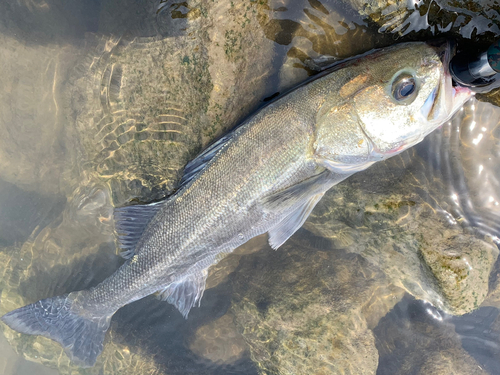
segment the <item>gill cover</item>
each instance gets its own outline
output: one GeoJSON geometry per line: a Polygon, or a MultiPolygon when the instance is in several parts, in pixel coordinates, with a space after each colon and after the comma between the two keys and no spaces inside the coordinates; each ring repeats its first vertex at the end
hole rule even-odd
{"type": "Polygon", "coordinates": [[[447,120],[470,96],[470,92],[459,96],[453,87],[447,68],[451,54],[451,46],[448,42],[437,45],[430,45],[426,43],[406,43],[383,49],[370,55],[371,58],[356,59],[350,62],[351,73],[346,80],[341,70],[332,73],[332,88],[336,80],[344,80],[341,85],[326,98],[317,114],[316,123],[316,138],[314,144],[314,155],[317,162],[324,167],[336,173],[350,174],[365,169],[375,162],[390,157],[414,145],[447,120]]]}

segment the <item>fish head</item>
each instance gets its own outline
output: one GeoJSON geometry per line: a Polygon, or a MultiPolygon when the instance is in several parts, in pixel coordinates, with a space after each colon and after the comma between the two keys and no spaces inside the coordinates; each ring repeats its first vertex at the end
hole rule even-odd
{"type": "Polygon", "coordinates": [[[450,60],[454,52],[452,43],[447,41],[432,44],[420,42],[406,43],[386,48],[352,61],[340,69],[350,70],[349,78],[335,95],[339,105],[326,100],[318,114],[317,121],[316,157],[328,168],[336,172],[343,173],[365,169],[376,161],[386,159],[407,149],[420,142],[427,135],[450,119],[473,94],[467,87],[454,87],[448,68],[450,60]]]}

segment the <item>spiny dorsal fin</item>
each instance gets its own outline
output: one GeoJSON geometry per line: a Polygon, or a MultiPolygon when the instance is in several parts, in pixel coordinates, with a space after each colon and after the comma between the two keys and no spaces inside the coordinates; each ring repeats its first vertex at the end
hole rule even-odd
{"type": "Polygon", "coordinates": [[[141,237],[147,225],[162,206],[163,201],[162,201],[144,205],[137,205],[121,207],[114,210],[115,228],[118,235],[119,246],[124,250],[120,255],[126,259],[132,258],[135,253],[135,248],[137,243],[141,237]]]}
{"type": "Polygon", "coordinates": [[[206,269],[178,280],[171,284],[166,288],[159,292],[158,298],[174,305],[178,309],[185,319],[187,319],[190,310],[196,303],[200,304],[205,289],[206,279],[208,274],[206,269]]]}
{"type": "Polygon", "coordinates": [[[233,132],[231,132],[216,141],[190,162],[186,166],[184,170],[184,174],[181,179],[179,186],[181,188],[189,183],[197,173],[204,169],[205,167],[210,161],[223,147],[233,136],[233,132]]]}

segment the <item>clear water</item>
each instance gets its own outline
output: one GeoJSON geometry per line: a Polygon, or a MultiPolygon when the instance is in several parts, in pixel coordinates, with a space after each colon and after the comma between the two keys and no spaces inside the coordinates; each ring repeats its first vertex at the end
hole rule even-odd
{"type": "MultiPolygon", "coordinates": [[[[455,36],[464,48],[481,49],[498,37],[499,8],[494,1],[472,1],[464,5],[449,1],[423,1],[389,5],[383,1],[135,1],[20,0],[0,4],[0,231],[0,314],[36,300],[96,285],[119,267],[112,221],[112,206],[158,199],[172,192],[186,162],[213,139],[229,129],[267,101],[335,61],[399,41],[424,40],[434,36],[455,36]]],[[[305,225],[280,251],[271,251],[264,236],[253,240],[213,267],[201,306],[192,310],[187,321],[170,305],[151,296],[120,309],[113,319],[104,352],[93,369],[81,369],[71,365],[59,346],[46,339],[18,334],[1,325],[0,368],[3,374],[270,374],[341,373],[366,374],[500,374],[500,266],[496,258],[500,225],[499,108],[477,100],[468,103],[456,117],[412,150],[354,176],[328,193],[305,225]],[[444,311],[426,301],[436,302],[436,294],[451,301],[444,311]]],[[[482,100],[497,101],[495,92],[482,100]]]]}

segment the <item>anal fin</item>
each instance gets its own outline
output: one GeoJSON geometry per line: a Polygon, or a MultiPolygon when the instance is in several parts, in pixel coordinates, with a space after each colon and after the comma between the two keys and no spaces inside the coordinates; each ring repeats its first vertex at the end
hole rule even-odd
{"type": "Polygon", "coordinates": [[[158,298],[164,300],[173,305],[178,309],[185,319],[187,319],[190,309],[195,306],[196,303],[200,304],[205,288],[206,280],[208,273],[206,269],[197,273],[186,276],[174,282],[163,290],[159,292],[158,298]]]}

